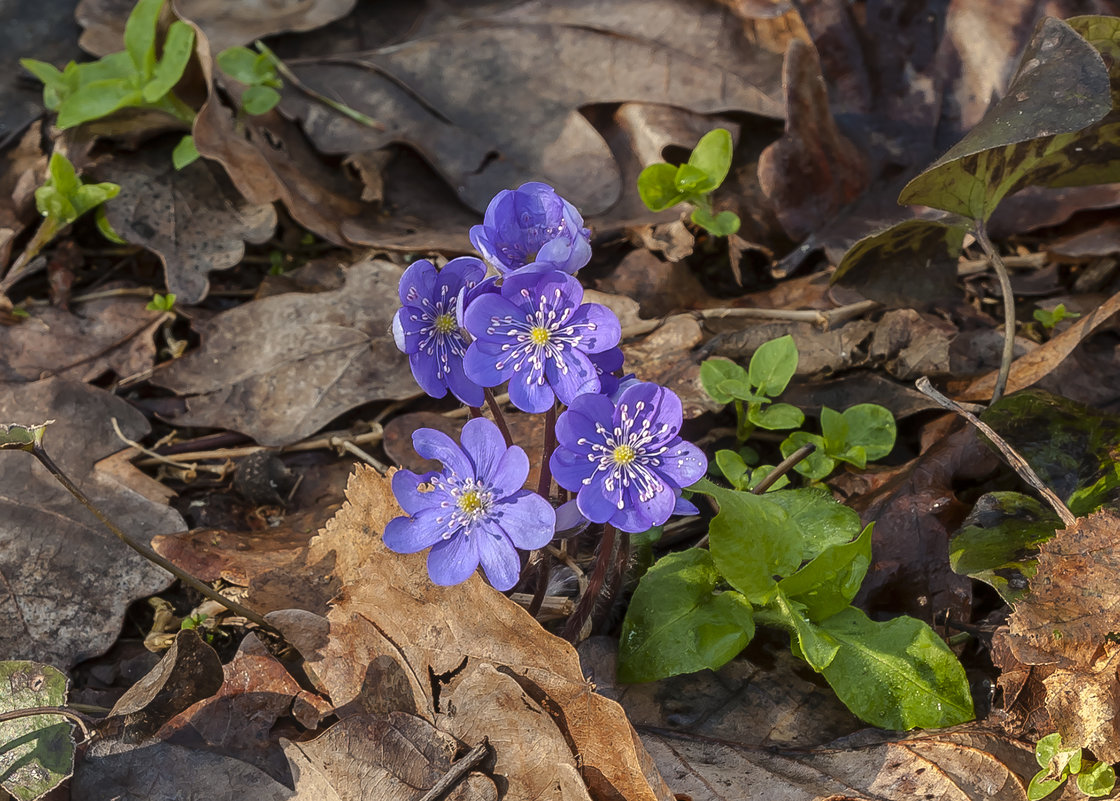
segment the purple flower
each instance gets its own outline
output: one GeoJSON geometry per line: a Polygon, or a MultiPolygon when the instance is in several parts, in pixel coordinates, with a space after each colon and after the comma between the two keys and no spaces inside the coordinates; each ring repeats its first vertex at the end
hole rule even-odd
{"type": "Polygon", "coordinates": [[[590,231],[583,227],[582,217],[573,206],[557,194],[553,188],[543,183],[529,182],[514,190],[503,190],[492,199],[485,213],[483,224],[472,227],[469,233],[470,241],[483,257],[501,273],[505,274],[533,263],[535,271],[557,269],[573,274],[591,259],[590,231]]]}
{"type": "Polygon", "coordinates": [[[638,382],[624,388],[616,402],[604,395],[586,394],[575,399],[557,421],[556,431],[558,446],[549,460],[553,476],[561,487],[577,492],[577,507],[591,522],[612,524],[624,532],[641,532],[665,522],[671,514],[696,508],[679,498],[681,490],[703,477],[708,460],[696,446],[681,439],[678,433],[683,421],[681,400],[670,390],[649,382],[638,382]]]}
{"type": "Polygon", "coordinates": [[[497,386],[508,379],[510,400],[519,409],[533,413],[545,412],[557,398],[569,405],[580,393],[601,391],[598,372],[588,355],[604,352],[617,344],[621,331],[619,320],[610,310],[600,304],[582,303],[583,289],[575,278],[562,272],[552,271],[548,273],[516,273],[506,276],[499,294],[483,294],[474,299],[464,312],[466,328],[474,338],[463,360],[466,372],[471,379],[485,387],[497,386]]]}
{"type": "Polygon", "coordinates": [[[462,361],[468,344],[460,328],[456,307],[462,291],[470,290],[482,280],[486,270],[481,260],[473,257],[461,257],[451,260],[439,271],[429,260],[419,260],[410,265],[403,274],[399,286],[399,294],[402,305],[393,318],[392,328],[397,347],[408,356],[411,369],[418,384],[429,396],[443,398],[449,389],[463,403],[478,408],[484,401],[483,389],[466,376],[462,361]]]}
{"type": "Polygon", "coordinates": [[[516,584],[522,566],[516,549],[530,550],[543,547],[554,537],[555,511],[545,499],[522,487],[528,475],[529,461],[521,447],[507,447],[497,425],[485,418],[475,418],[463,425],[460,448],[447,434],[431,429],[418,429],[413,436],[413,445],[419,456],[440,461],[444,470],[421,475],[405,469],[393,474],[392,492],[408,516],[393,518],[386,527],[382,538],[389,549],[398,553],[414,553],[431,546],[427,566],[432,582],[446,587],[466,581],[481,563],[489,582],[499,590],[508,590],[516,584]]]}

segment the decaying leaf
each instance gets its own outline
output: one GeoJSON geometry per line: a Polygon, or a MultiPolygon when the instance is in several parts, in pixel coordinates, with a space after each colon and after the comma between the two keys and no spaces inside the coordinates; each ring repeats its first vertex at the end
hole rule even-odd
{"type": "MultiPolygon", "coordinates": [[[[125,609],[131,601],[156,593],[170,584],[170,576],[121,543],[26,453],[2,452],[0,458],[0,615],[7,623],[0,627],[0,652],[67,667],[107,649],[118,636],[125,609]]],[[[0,394],[0,420],[56,421],[46,434],[46,448],[67,473],[100,508],[139,541],[147,543],[153,535],[184,529],[180,515],[162,502],[155,502],[100,471],[97,462],[123,449],[110,421],[116,417],[125,436],[141,440],[149,428],[140,412],[106,391],[64,379],[54,378],[30,383],[8,384],[0,394]]],[[[134,468],[129,473],[147,482],[134,468]]]]}
{"type": "Polygon", "coordinates": [[[663,325],[640,340],[623,345],[626,372],[633,372],[643,380],[656,382],[673,390],[681,399],[686,419],[720,408],[704,390],[699,379],[699,362],[692,352],[701,342],[703,337],[699,323],[690,315],[680,314],[668,318],[663,325]]]}
{"type": "Polygon", "coordinates": [[[170,147],[150,147],[139,153],[114,155],[100,162],[93,171],[98,180],[115,182],[121,186],[120,194],[105,206],[106,217],[116,232],[127,241],[155,252],[164,264],[168,291],[175,294],[180,303],[192,304],[204,299],[209,289],[208,273],[237,265],[244,255],[245,241],[261,243],[271,236],[276,224],[276,212],[271,205],[247,201],[234,190],[221,170],[203,160],[197,161],[178,171],[173,166],[170,147]]]}
{"type": "Polygon", "coordinates": [[[204,345],[155,375],[153,381],[187,397],[187,412],[175,420],[180,424],[241,430],[265,445],[285,445],[313,433],[345,411],[372,400],[399,399],[418,394],[405,357],[396,349],[388,324],[399,303],[396,293],[401,269],[385,261],[366,261],[349,267],[343,289],[312,294],[288,293],[240,305],[199,325],[204,345]]]}

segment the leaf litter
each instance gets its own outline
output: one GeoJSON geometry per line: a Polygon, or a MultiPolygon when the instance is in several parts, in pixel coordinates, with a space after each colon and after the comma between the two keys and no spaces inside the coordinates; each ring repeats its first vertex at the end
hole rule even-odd
{"type": "MultiPolygon", "coordinates": [[[[1033,115],[1009,138],[999,115],[1022,110],[1058,86],[1044,45],[1051,39],[1115,81],[1114,30],[1106,23],[1037,23],[1043,4],[923,6],[922,14],[844,4],[654,3],[497,4],[399,9],[343,2],[297,3],[267,16],[180,0],[172,11],[197,26],[199,61],[180,86],[201,111],[192,129],[202,160],[174,172],[168,120],[128,115],[88,128],[99,148],[70,134],[28,129],[0,182],[0,261],[16,256],[52,138],[93,178],[123,185],[105,219],[132,247],[67,261],[61,248],[0,307],[0,419],[32,424],[56,417],[47,441],[78,484],[159,552],[266,612],[297,654],[257,631],[223,646],[221,632],[238,622],[163,635],[172,650],[118,702],[75,767],[70,797],[177,797],[184,786],[213,798],[418,798],[477,745],[483,755],[445,797],[696,798],[1022,798],[1035,766],[1030,742],[1054,729],[1107,761],[1120,760],[1108,554],[1116,523],[1105,510],[1064,531],[1014,493],[988,447],[969,429],[953,429],[909,383],[932,375],[965,401],[990,399],[999,357],[991,310],[1000,293],[957,223],[895,205],[906,182],[926,187],[999,151],[1010,171],[959,210],[988,213],[995,196],[1027,183],[1048,184],[1056,158],[1034,150],[1040,137],[1071,129],[1111,160],[1113,112],[1090,91],[1049,126],[1033,115]],[[546,179],[584,210],[605,253],[588,269],[623,322],[628,369],[672,387],[714,444],[726,420],[699,385],[699,361],[714,354],[744,364],[764,341],[792,333],[802,357],[787,399],[807,411],[884,402],[909,429],[891,464],[829,481],[875,527],[871,570],[857,602],[874,615],[912,614],[948,632],[965,625],[998,668],[976,668],[1005,695],[989,719],[950,731],[888,736],[865,731],[778,642],[761,640],[723,669],[634,687],[615,684],[613,640],[594,637],[576,652],[476,577],[457,589],[429,585],[420,558],[387,555],[378,534],[398,511],[385,479],[366,466],[352,475],[341,512],[342,487],[297,504],[286,486],[230,501],[232,461],[264,445],[298,484],[331,460],[381,460],[422,470],[406,440],[447,408],[417,395],[389,330],[401,268],[418,255],[469,253],[465,235],[495,190],[546,179]],[[633,189],[638,171],[722,125],[735,133],[733,174],[715,204],[744,218],[744,229],[727,246],[640,206],[633,189]],[[255,117],[240,112],[242,89],[210,63],[217,50],[266,37],[291,71],[279,110],[255,117]],[[150,311],[128,293],[143,286],[177,295],[172,312],[150,311]],[[343,283],[286,268],[328,252],[343,283]],[[184,517],[238,508],[229,525],[185,531],[184,517]],[[1011,520],[1027,526],[980,555],[959,550],[973,537],[989,545],[1011,520]],[[316,89],[374,118],[365,126],[315,99],[316,89]],[[164,485],[135,469],[136,441],[164,485]],[[346,454],[298,462],[304,445],[346,454]],[[1030,46],[1044,69],[1017,57],[1030,46]],[[852,317],[826,316],[853,303],[852,317]]],[[[132,603],[169,587],[169,577],[125,551],[23,454],[3,454],[0,577],[18,626],[4,639],[3,657],[54,663],[89,685],[94,657],[147,632],[132,603]]],[[[1075,211],[1116,205],[1115,193],[1057,188],[1000,208],[990,229],[1025,259],[1013,287],[1082,312],[1053,330],[1022,326],[1009,391],[1040,385],[1115,413],[1116,390],[1091,375],[1115,367],[1116,265],[1080,260],[1113,253],[1108,231],[1075,211]]],[[[1066,496],[1113,501],[1112,449],[1049,428],[1065,411],[1041,402],[1006,414],[1053,435],[1077,470],[1046,475],[1066,496]]],[[[83,0],[77,12],[88,53],[119,51],[128,4],[83,0]]],[[[195,600],[176,597],[177,623],[195,600]]],[[[93,225],[68,235],[84,245],[93,225]]]]}

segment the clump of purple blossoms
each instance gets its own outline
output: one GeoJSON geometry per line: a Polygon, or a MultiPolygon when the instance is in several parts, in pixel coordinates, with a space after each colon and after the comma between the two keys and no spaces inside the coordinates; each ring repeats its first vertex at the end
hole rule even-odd
{"type": "Polygon", "coordinates": [[[649,382],[635,382],[624,385],[616,401],[599,394],[584,394],[574,399],[559,417],[556,428],[558,446],[550,460],[551,473],[562,488],[578,492],[576,500],[580,513],[594,523],[609,523],[622,531],[637,533],[662,524],[674,513],[695,512],[695,507],[680,498],[680,491],[703,477],[708,461],[700,449],[678,436],[683,419],[681,400],[670,390],[649,382]]]}
{"type": "Polygon", "coordinates": [[[503,190],[496,195],[487,207],[482,225],[472,226],[469,235],[471,243],[494,268],[504,274],[532,265],[531,270],[538,271],[557,269],[570,274],[587,264],[591,256],[590,231],[583,227],[583,219],[573,205],[559,196],[553,188],[544,183],[529,182],[514,190],[503,190]]]}
{"type": "Polygon", "coordinates": [[[519,577],[521,566],[517,549],[530,550],[541,548],[553,538],[556,518],[554,509],[544,498],[522,487],[528,475],[529,461],[521,447],[507,447],[497,425],[484,418],[473,419],[462,426],[461,447],[444,433],[431,429],[418,429],[413,436],[413,445],[419,456],[440,461],[444,470],[420,475],[405,469],[393,474],[392,490],[407,516],[394,518],[385,528],[383,539],[388,549],[400,553],[413,553],[431,547],[427,565],[433,583],[446,586],[464,582],[481,564],[490,583],[498,590],[512,589],[519,577]]]}
{"type": "Polygon", "coordinates": [[[392,329],[397,347],[409,357],[410,368],[419,386],[429,395],[436,398],[444,397],[449,389],[463,403],[476,407],[482,404],[484,397],[483,389],[464,373],[463,360],[468,344],[460,328],[457,306],[461,291],[465,293],[479,284],[485,275],[485,265],[475,257],[461,257],[451,260],[439,271],[429,260],[419,260],[410,265],[402,276],[399,286],[399,294],[402,305],[393,318],[392,329]]]}
{"type": "Polygon", "coordinates": [[[600,304],[582,303],[583,288],[575,278],[562,272],[553,271],[546,273],[514,273],[505,277],[500,293],[481,294],[470,303],[464,314],[465,326],[474,339],[466,352],[464,363],[467,375],[482,386],[493,387],[509,379],[509,400],[519,409],[532,413],[546,412],[557,398],[568,405],[583,393],[597,393],[602,389],[599,373],[588,354],[599,354],[617,346],[621,333],[620,323],[614,313],[600,304]]]}

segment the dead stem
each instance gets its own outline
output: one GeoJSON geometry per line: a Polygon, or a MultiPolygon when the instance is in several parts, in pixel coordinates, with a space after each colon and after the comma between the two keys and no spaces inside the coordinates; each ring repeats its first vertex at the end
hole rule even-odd
{"type": "Polygon", "coordinates": [[[973,233],[990,261],[997,274],[1003,298],[1004,312],[1004,343],[1000,366],[992,396],[991,403],[995,403],[1004,395],[1014,355],[1014,344],[1016,320],[1014,295],[1008,270],[1001,257],[989,239],[984,221],[977,220],[973,233]]]}

